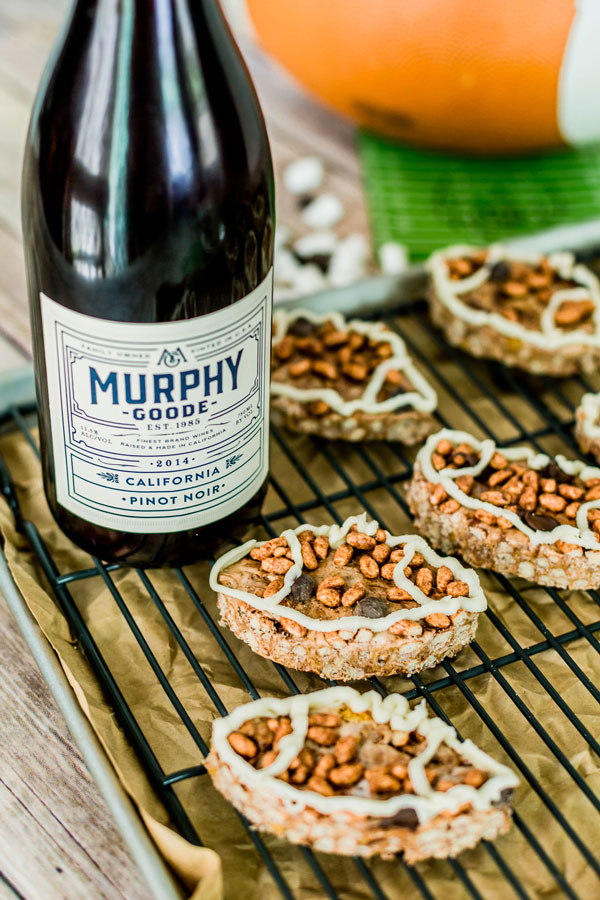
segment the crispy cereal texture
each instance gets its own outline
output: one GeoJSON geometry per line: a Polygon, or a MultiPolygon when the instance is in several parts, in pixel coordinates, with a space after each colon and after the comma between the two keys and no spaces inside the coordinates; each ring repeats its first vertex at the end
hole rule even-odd
{"type": "Polygon", "coordinates": [[[294,624],[287,620],[285,624],[239,600],[224,593],[218,595],[218,606],[222,617],[221,622],[229,627],[238,638],[248,644],[256,654],[296,670],[311,672],[333,680],[348,681],[395,674],[411,675],[439,664],[443,659],[455,656],[474,639],[477,628],[478,614],[462,610],[457,613],[451,626],[442,631],[426,630],[415,636],[405,636],[384,631],[374,634],[367,629],[361,629],[351,636],[340,636],[340,631],[326,633],[310,630],[293,634],[294,624]]]}
{"type": "Polygon", "coordinates": [[[225,764],[213,750],[205,762],[216,787],[231,804],[250,820],[257,829],[274,834],[291,842],[308,846],[317,851],[353,856],[370,857],[377,855],[390,859],[402,852],[406,863],[413,864],[429,858],[443,858],[454,857],[464,850],[474,847],[483,839],[491,840],[509,831],[512,813],[508,807],[483,810],[472,810],[454,816],[441,813],[413,830],[399,826],[393,827],[381,824],[381,820],[339,813],[334,818],[307,807],[300,811],[290,811],[279,797],[265,788],[258,794],[248,789],[240,778],[225,764]]]}
{"type": "Polygon", "coordinates": [[[595,335],[594,317],[598,301],[598,284],[592,273],[571,261],[561,263],[557,255],[526,262],[503,257],[495,262],[488,261],[488,251],[471,248],[451,248],[434,254],[429,263],[431,274],[428,297],[431,318],[444,334],[448,342],[473,356],[493,360],[537,374],[567,376],[580,371],[592,373],[600,364],[600,347],[595,335]],[[584,343],[576,337],[553,347],[550,341],[528,340],[527,332],[543,335],[541,315],[551,299],[557,291],[575,290],[574,298],[565,300],[554,314],[553,325],[565,335],[571,331],[587,331],[592,340],[584,343]],[[471,322],[467,313],[453,309],[445,299],[449,282],[451,292],[458,290],[456,297],[461,302],[460,310],[476,309],[478,314],[493,313],[504,318],[508,329],[513,323],[523,327],[520,333],[507,333],[493,321],[471,322]],[[468,285],[472,278],[483,272],[484,267],[491,274],[484,282],[471,289],[460,290],[463,280],[468,285]],[[586,297],[580,297],[577,292],[585,291],[589,283],[591,290],[586,297]],[[563,276],[559,270],[562,266],[570,273],[563,276]]]}
{"type": "Polygon", "coordinates": [[[352,442],[372,441],[377,440],[396,441],[407,446],[413,446],[419,444],[438,427],[431,414],[414,410],[385,413],[368,413],[359,411],[347,417],[331,410],[320,416],[308,414],[306,405],[286,396],[274,396],[271,400],[271,418],[275,424],[299,433],[313,435],[331,440],[344,440],[352,442]]]}
{"type": "Polygon", "coordinates": [[[479,612],[485,609],[486,600],[475,572],[464,569],[456,560],[441,559],[418,535],[394,537],[363,517],[361,530],[351,518],[341,526],[332,546],[329,539],[330,528],[292,530],[263,543],[232,551],[218,561],[211,575],[211,585],[217,592],[222,621],[258,654],[289,667],[344,681],[366,678],[373,675],[412,674],[434,666],[446,658],[454,656],[475,637],[479,612]]]}
{"type": "Polygon", "coordinates": [[[334,440],[361,441],[386,440],[415,445],[436,429],[431,413],[437,404],[435,391],[413,364],[399,335],[379,323],[369,323],[358,320],[347,321],[340,313],[316,314],[301,310],[290,314],[278,309],[274,316],[271,391],[271,414],[274,422],[296,432],[315,435],[334,440]]]}
{"type": "Polygon", "coordinates": [[[257,827],[321,851],[343,854],[390,857],[402,851],[410,863],[426,858],[454,856],[463,849],[474,846],[482,837],[491,838],[509,829],[512,797],[518,781],[514,773],[470,744],[460,742],[453,728],[438,718],[428,716],[423,702],[411,708],[401,695],[389,695],[384,702],[375,692],[361,694],[349,688],[338,687],[282,701],[267,697],[238,708],[233,714],[215,722],[207,768],[219,791],[257,827]]]}
{"type": "Polygon", "coordinates": [[[540,585],[569,589],[594,589],[600,581],[600,551],[575,549],[565,553],[553,544],[532,545],[526,535],[514,528],[505,529],[496,524],[476,519],[470,510],[458,505],[452,512],[444,511],[444,503],[432,506],[431,499],[438,486],[426,481],[417,462],[408,491],[408,497],[416,528],[444,553],[460,554],[467,563],[475,567],[487,568],[508,576],[519,576],[540,585]]]}

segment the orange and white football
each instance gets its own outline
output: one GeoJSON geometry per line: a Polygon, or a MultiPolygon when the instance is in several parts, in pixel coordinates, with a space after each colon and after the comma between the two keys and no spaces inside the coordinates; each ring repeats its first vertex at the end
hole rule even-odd
{"type": "Polygon", "coordinates": [[[263,46],[321,100],[367,127],[417,145],[484,152],[517,151],[600,139],[600,0],[247,0],[250,14],[263,46]]]}

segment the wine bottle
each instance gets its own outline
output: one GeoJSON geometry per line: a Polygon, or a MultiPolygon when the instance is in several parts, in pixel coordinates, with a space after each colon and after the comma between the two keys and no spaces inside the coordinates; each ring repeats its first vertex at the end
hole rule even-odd
{"type": "Polygon", "coordinates": [[[238,539],[260,511],[268,474],[268,391],[271,331],[274,189],[270,151],[262,114],[248,73],[217,0],[77,0],[40,85],[33,111],[24,160],[22,207],[45,492],[56,522],[76,544],[105,560],[141,566],[180,566],[208,556],[224,538],[238,539]]]}

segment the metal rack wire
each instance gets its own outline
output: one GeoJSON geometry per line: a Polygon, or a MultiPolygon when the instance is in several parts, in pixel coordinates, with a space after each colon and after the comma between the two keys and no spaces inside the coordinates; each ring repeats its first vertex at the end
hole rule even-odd
{"type": "MultiPolygon", "coordinates": [[[[477,661],[463,669],[459,658],[421,676],[414,676],[404,692],[408,699],[424,697],[434,714],[447,718],[443,705],[446,691],[458,692],[499,745],[564,837],[594,878],[596,892],[585,896],[577,892],[544,840],[516,810],[514,820],[527,852],[553,883],[554,896],[583,900],[600,895],[600,862],[596,847],[558,806],[549,789],[529,767],[502,726],[478,698],[477,678],[492,679],[544,747],[544,752],[581,796],[585,816],[599,816],[600,797],[569,757],[569,751],[553,733],[551,718],[559,712],[600,760],[600,742],[555,686],[542,667],[543,654],[554,653],[589,697],[591,712],[599,713],[600,690],[570,652],[575,642],[584,642],[600,653],[600,592],[589,591],[589,609],[582,617],[559,590],[545,590],[566,621],[565,630],[552,631],[529,601],[529,587],[495,575],[492,582],[512,598],[514,611],[526,624],[531,640],[521,641],[492,607],[485,613],[495,639],[489,649],[477,639],[471,646],[477,661]],[[511,667],[521,666],[547,696],[548,718],[537,717],[510,681],[511,667]],[[506,652],[496,653],[498,643],[506,644],[506,652]]],[[[0,456],[0,485],[14,512],[19,529],[27,536],[50,586],[155,789],[183,837],[196,844],[200,838],[176,789],[183,781],[208,778],[201,760],[209,749],[136,622],[114,578],[116,568],[93,557],[88,569],[60,573],[34,522],[24,520],[7,466],[0,456]],[[152,736],[140,726],[79,608],[73,590],[77,581],[100,578],[175,712],[198,749],[198,764],[178,771],[166,771],[154,752],[152,736]]],[[[496,364],[477,363],[448,347],[428,323],[423,304],[414,304],[386,321],[404,337],[416,361],[440,392],[439,424],[463,427],[507,445],[528,443],[541,450],[581,455],[572,436],[574,408],[583,390],[600,390],[600,382],[579,377],[560,382],[530,378],[496,364]]],[[[316,439],[298,439],[274,428],[271,491],[261,522],[269,536],[281,531],[282,521],[341,521],[350,510],[363,509],[393,531],[385,515],[409,516],[402,485],[410,478],[412,454],[397,445],[341,447],[316,439]],[[288,489],[284,466],[291,467],[301,488],[288,489]],[[323,479],[324,468],[332,477],[323,479]]],[[[233,648],[238,643],[219,627],[184,570],[173,573],[197,612],[198,626],[213,636],[217,649],[252,699],[260,695],[233,648]]],[[[140,586],[161,617],[219,716],[229,711],[146,571],[137,571],[140,586]]],[[[533,900],[539,896],[502,851],[502,844],[485,843],[485,852],[505,886],[505,896],[533,900]]],[[[294,900],[296,895],[265,841],[241,818],[250,839],[283,898],[294,900]]],[[[327,873],[327,858],[298,847],[298,863],[308,867],[320,896],[333,900],[341,896],[327,873]]],[[[466,856],[447,863],[457,896],[485,900],[466,856]]],[[[371,864],[357,858],[354,863],[363,895],[383,900],[388,897],[371,864]]],[[[398,861],[417,894],[428,900],[439,900],[421,866],[409,867],[398,861]]],[[[26,415],[32,410],[12,409],[9,420],[36,447],[26,415]]],[[[298,692],[299,676],[273,663],[284,691],[298,692]]],[[[386,683],[373,677],[370,684],[384,696],[386,683]]]]}

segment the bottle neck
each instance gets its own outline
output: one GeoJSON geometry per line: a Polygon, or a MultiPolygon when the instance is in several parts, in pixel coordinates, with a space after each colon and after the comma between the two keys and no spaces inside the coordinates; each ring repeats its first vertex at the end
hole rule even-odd
{"type": "Polygon", "coordinates": [[[70,18],[79,20],[83,17],[89,20],[99,17],[110,19],[123,19],[132,18],[137,22],[168,19],[175,20],[182,18],[192,20],[197,26],[203,23],[208,26],[218,23],[225,24],[225,18],[222,11],[220,0],[74,0],[70,18]]]}

